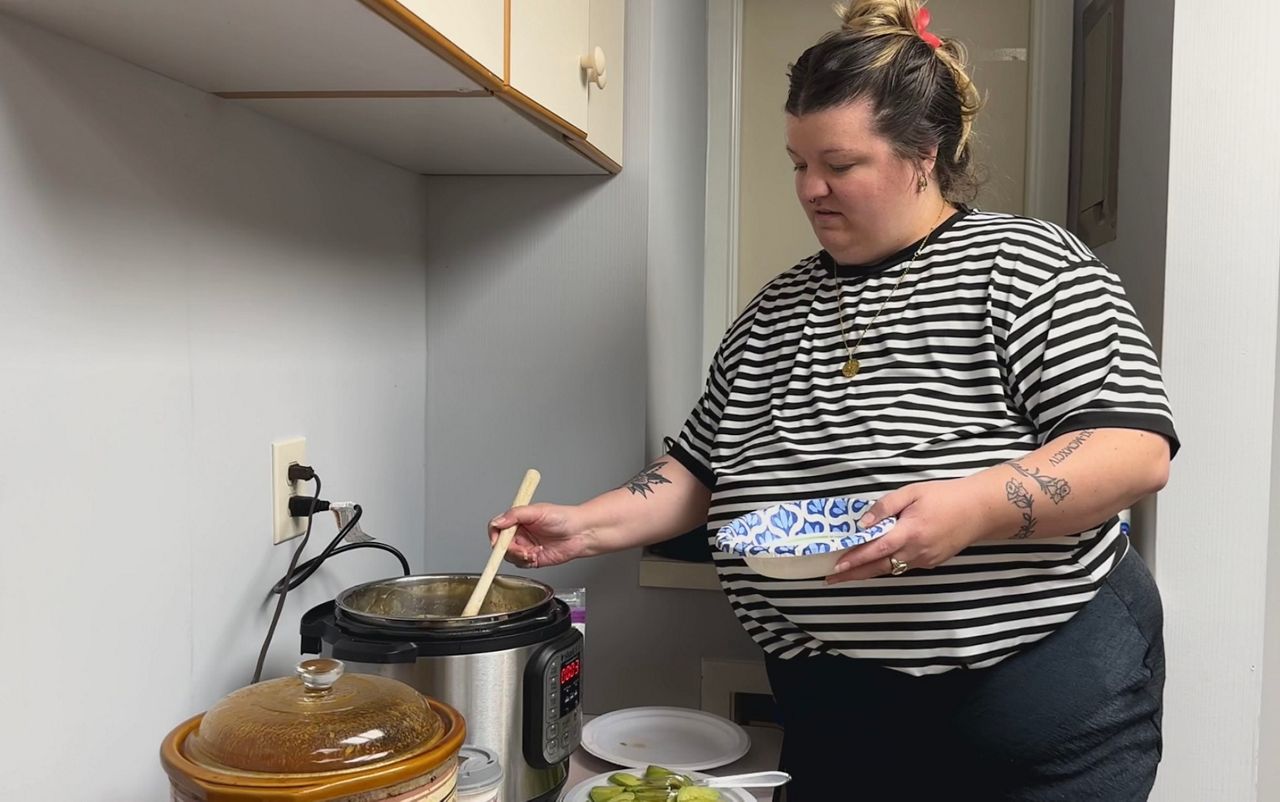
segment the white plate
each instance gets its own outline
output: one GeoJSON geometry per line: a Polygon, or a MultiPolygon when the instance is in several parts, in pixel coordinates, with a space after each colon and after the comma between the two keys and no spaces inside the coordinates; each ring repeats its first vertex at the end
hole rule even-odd
{"type": "MultiPolygon", "coordinates": [[[[606,785],[610,785],[608,778],[617,771],[626,771],[642,776],[645,766],[619,768],[614,772],[602,773],[586,779],[573,787],[561,797],[561,802],[589,802],[589,792],[592,787],[606,785]]],[[[744,789],[732,788],[720,788],[721,799],[725,802],[757,802],[756,798],[744,789]]],[[[709,775],[693,771],[684,771],[687,775],[697,778],[703,778],[709,775]]]]}
{"type": "Polygon", "coordinates": [[[673,707],[640,707],[616,711],[593,718],[582,730],[581,745],[586,751],[599,758],[623,766],[646,766],[652,764],[675,770],[692,771],[719,767],[734,762],[747,753],[750,747],[750,738],[740,726],[722,717],[702,711],[673,707]]]}

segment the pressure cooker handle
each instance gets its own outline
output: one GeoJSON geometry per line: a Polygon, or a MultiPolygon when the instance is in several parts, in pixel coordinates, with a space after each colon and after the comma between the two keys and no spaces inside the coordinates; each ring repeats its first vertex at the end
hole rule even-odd
{"type": "Polygon", "coordinates": [[[383,664],[396,663],[414,663],[418,658],[418,648],[414,642],[376,641],[367,641],[351,638],[342,638],[333,643],[331,653],[334,658],[350,662],[383,664]]]}

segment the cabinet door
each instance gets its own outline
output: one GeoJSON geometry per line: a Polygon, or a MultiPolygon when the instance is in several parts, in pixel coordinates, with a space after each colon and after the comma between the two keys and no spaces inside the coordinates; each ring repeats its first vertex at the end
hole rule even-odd
{"type": "Polygon", "coordinates": [[[605,56],[606,65],[604,89],[591,82],[588,87],[588,141],[616,163],[622,162],[624,92],[624,58],[625,0],[590,0],[590,24],[589,49],[599,47],[605,56]]]}
{"type": "Polygon", "coordinates": [[[590,29],[590,0],[510,0],[511,11],[510,36],[510,73],[508,81],[513,88],[580,130],[588,129],[588,90],[584,71],[579,60],[587,54],[590,29]]]}
{"type": "Polygon", "coordinates": [[[481,64],[500,80],[504,78],[505,42],[505,13],[504,0],[400,0],[400,4],[481,64]]]}

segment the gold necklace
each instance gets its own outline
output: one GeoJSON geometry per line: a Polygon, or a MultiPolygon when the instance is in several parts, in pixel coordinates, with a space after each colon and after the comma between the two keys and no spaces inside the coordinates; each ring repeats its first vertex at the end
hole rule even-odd
{"type": "Polygon", "coordinates": [[[947,209],[945,202],[934,223],[924,237],[914,254],[904,267],[888,294],[851,348],[848,344],[842,310],[842,300],[843,296],[838,277],[836,281],[837,299],[837,308],[842,340],[846,350],[847,360],[842,369],[842,374],[845,378],[852,379],[861,371],[860,361],[852,355],[894,294],[902,279],[911,268],[928,242],[929,237],[940,222],[947,209]]]}

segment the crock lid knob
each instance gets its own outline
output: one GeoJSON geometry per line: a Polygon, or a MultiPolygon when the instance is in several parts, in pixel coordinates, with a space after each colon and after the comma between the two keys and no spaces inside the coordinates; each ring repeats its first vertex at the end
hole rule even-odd
{"type": "Polygon", "coordinates": [[[302,661],[297,664],[296,672],[303,683],[308,693],[327,693],[341,676],[344,671],[344,664],[339,660],[328,658],[316,658],[302,661]]]}

